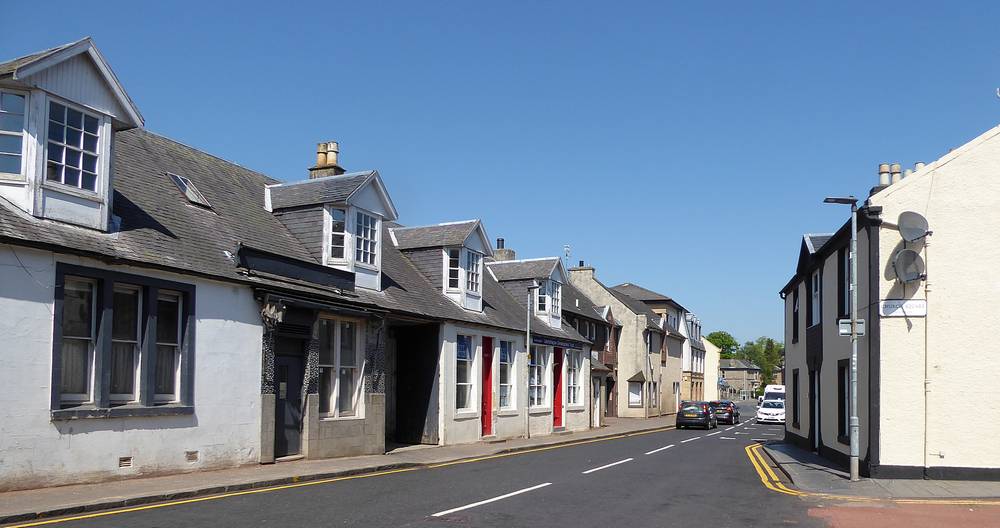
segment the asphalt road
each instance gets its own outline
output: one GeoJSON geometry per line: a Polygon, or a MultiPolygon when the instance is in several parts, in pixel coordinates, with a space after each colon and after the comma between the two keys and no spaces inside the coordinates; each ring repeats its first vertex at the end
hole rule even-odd
{"type": "Polygon", "coordinates": [[[62,522],[52,525],[67,528],[105,527],[211,527],[452,526],[567,526],[571,528],[621,526],[695,526],[734,527],[791,525],[804,526],[825,526],[821,520],[809,517],[806,502],[765,489],[743,449],[750,443],[781,438],[781,426],[754,424],[752,403],[743,408],[744,423],[736,426],[722,425],[713,430],[673,430],[444,466],[218,499],[129,512],[97,518],[62,522]]]}

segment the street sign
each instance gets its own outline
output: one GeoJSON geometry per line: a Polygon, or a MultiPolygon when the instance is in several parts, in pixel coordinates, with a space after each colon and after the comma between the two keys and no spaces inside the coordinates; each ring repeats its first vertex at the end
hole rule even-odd
{"type": "Polygon", "coordinates": [[[884,317],[927,317],[927,301],[924,299],[886,299],[879,302],[880,315],[884,317]]]}
{"type": "MultiPolygon", "coordinates": [[[[838,322],[838,332],[840,336],[851,336],[851,319],[840,319],[838,322]]],[[[865,319],[857,319],[857,334],[859,337],[865,335],[865,319]]]]}

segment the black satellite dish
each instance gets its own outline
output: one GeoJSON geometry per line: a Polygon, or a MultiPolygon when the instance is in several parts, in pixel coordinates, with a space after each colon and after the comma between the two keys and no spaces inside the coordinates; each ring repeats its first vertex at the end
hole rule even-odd
{"type": "Polygon", "coordinates": [[[907,283],[917,281],[923,279],[925,269],[923,260],[916,251],[909,249],[901,249],[895,256],[893,260],[893,268],[897,278],[900,282],[907,283]]]}
{"type": "Polygon", "coordinates": [[[926,236],[929,232],[928,222],[923,216],[918,213],[910,211],[905,211],[899,214],[897,225],[900,233],[903,239],[907,242],[913,242],[926,236]]]}

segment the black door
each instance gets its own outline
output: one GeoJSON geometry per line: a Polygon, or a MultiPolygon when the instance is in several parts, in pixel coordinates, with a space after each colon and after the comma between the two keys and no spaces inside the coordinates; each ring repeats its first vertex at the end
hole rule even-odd
{"type": "Polygon", "coordinates": [[[277,355],[275,359],[276,404],[275,415],[275,457],[300,454],[300,437],[302,422],[302,394],[303,368],[301,356],[277,355]]]}

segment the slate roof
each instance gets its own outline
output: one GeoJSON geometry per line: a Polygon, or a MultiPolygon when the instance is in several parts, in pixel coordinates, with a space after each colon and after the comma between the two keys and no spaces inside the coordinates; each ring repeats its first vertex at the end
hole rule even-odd
{"type": "MultiPolygon", "coordinates": [[[[399,250],[386,243],[382,247],[383,291],[357,289],[352,293],[292,278],[264,275],[241,269],[225,252],[235,253],[241,244],[307,263],[320,264],[274,215],[264,209],[264,186],[279,183],[269,177],[140,128],[115,133],[113,214],[121,220],[116,232],[106,233],[30,216],[0,197],[0,241],[65,253],[78,253],[112,262],[164,269],[264,287],[435,319],[487,325],[517,331],[525,330],[524,309],[488,274],[483,274],[484,312],[467,311],[443,296],[439,287],[430,284],[399,250]],[[212,205],[212,210],[191,205],[165,174],[169,172],[190,178],[212,205]]],[[[540,320],[531,329],[538,335],[580,342],[590,342],[570,327],[550,328],[540,320]]],[[[383,221],[384,241],[392,224],[383,221]]]]}
{"type": "Polygon", "coordinates": [[[624,283],[610,288],[625,294],[634,299],[642,301],[671,301],[672,299],[667,296],[642,287],[638,285],[630,283],[624,283]]]}
{"type": "Polygon", "coordinates": [[[486,263],[499,281],[534,279],[548,279],[555,268],[559,263],[559,258],[555,257],[546,258],[508,261],[495,261],[486,263]]]}
{"type": "Polygon", "coordinates": [[[754,370],[760,370],[760,368],[751,362],[743,359],[720,359],[720,369],[754,370]]]}
{"type": "Polygon", "coordinates": [[[804,234],[803,239],[811,255],[814,254],[820,250],[834,235],[830,233],[825,234],[804,234]]]}
{"type": "Polygon", "coordinates": [[[461,246],[472,232],[479,226],[479,220],[470,220],[462,222],[446,223],[428,226],[404,227],[398,227],[392,229],[397,248],[402,250],[434,247],[455,246],[461,246]]]}
{"type": "Polygon", "coordinates": [[[343,203],[355,192],[376,175],[374,171],[357,172],[347,173],[341,175],[316,178],[299,182],[283,183],[270,187],[272,209],[278,209],[323,203],[343,203]]]}
{"type": "Polygon", "coordinates": [[[45,50],[19,57],[0,63],[0,77],[9,75],[16,71],[17,69],[42,59],[58,52],[76,45],[90,38],[86,37],[82,39],[45,50]]]}
{"type": "Polygon", "coordinates": [[[602,313],[602,307],[597,306],[586,296],[571,284],[567,283],[562,286],[562,310],[593,319],[604,320],[602,313]]]}
{"type": "Polygon", "coordinates": [[[660,317],[654,312],[644,303],[633,298],[619,291],[609,288],[607,289],[614,297],[625,305],[629,310],[638,315],[645,315],[647,319],[647,329],[663,331],[659,325],[660,317]]]}

